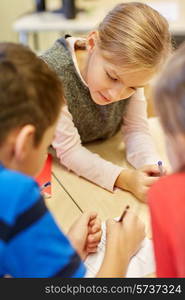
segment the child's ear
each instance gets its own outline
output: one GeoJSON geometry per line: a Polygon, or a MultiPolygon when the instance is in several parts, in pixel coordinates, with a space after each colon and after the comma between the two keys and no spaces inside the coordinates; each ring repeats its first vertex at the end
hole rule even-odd
{"type": "Polygon", "coordinates": [[[14,150],[14,154],[17,160],[19,161],[23,161],[28,156],[31,151],[33,151],[34,146],[35,128],[33,125],[24,125],[26,126],[22,127],[17,136],[16,139],[14,150]]]}
{"type": "Polygon", "coordinates": [[[93,50],[96,44],[98,32],[97,31],[93,31],[90,33],[89,34],[87,38],[87,50],[90,52],[93,50]]]}

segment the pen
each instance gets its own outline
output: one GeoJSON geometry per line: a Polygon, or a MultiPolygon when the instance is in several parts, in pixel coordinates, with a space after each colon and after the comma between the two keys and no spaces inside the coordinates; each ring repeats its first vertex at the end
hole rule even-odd
{"type": "Polygon", "coordinates": [[[129,205],[127,205],[120,218],[118,221],[118,222],[122,222],[122,221],[126,214],[129,208],[129,205]]]}
{"type": "Polygon", "coordinates": [[[163,174],[162,161],[158,161],[157,165],[158,163],[158,167],[160,174],[161,177],[163,174]]]}
{"type": "Polygon", "coordinates": [[[40,189],[41,191],[47,187],[47,186],[51,185],[51,182],[49,181],[45,183],[40,187],[40,189]]]}

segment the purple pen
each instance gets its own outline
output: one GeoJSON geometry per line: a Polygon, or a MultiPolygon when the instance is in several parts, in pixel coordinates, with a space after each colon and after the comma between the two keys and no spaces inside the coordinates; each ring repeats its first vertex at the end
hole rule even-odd
{"type": "Polygon", "coordinates": [[[162,161],[158,161],[157,165],[158,163],[158,168],[160,173],[160,177],[161,175],[162,177],[163,173],[162,161]]]}

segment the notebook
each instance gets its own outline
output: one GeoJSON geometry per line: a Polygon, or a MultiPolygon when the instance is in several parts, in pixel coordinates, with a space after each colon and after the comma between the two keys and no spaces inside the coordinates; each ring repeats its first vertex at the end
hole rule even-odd
{"type": "Polygon", "coordinates": [[[39,174],[36,178],[36,180],[42,190],[41,192],[42,192],[45,198],[49,198],[51,197],[51,181],[52,163],[52,156],[53,155],[49,154],[48,155],[43,168],[39,174]],[[50,183],[44,188],[42,188],[44,184],[49,183],[50,183]]]}
{"type": "MultiPolygon", "coordinates": [[[[150,274],[155,272],[155,264],[153,246],[152,240],[151,240],[146,237],[144,237],[146,238],[142,241],[141,246],[137,253],[132,257],[128,266],[126,277],[140,278],[145,277],[150,274]]],[[[88,255],[84,263],[87,269],[86,276],[84,277],[95,277],[100,268],[101,265],[103,260],[105,251],[106,235],[106,225],[104,221],[102,224],[102,237],[99,245],[98,246],[98,251],[95,253],[88,255]]],[[[117,220],[120,218],[114,218],[117,220]]]]}

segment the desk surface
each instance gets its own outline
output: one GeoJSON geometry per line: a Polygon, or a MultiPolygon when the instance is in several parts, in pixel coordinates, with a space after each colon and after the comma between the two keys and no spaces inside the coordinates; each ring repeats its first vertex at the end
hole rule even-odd
{"type": "MultiPolygon", "coordinates": [[[[96,27],[103,18],[108,11],[116,4],[122,2],[119,0],[103,0],[85,1],[80,0],[78,6],[86,9],[85,13],[81,12],[77,14],[76,18],[73,20],[65,19],[63,15],[59,14],[55,14],[50,12],[36,13],[26,15],[18,19],[13,25],[13,30],[20,32],[27,32],[50,31],[87,32],[91,30],[96,27]]],[[[146,1],[142,0],[137,0],[140,2],[144,2],[159,10],[168,20],[170,25],[171,32],[177,35],[181,34],[185,34],[185,2],[181,0],[150,0],[146,1]]],[[[125,2],[130,2],[133,0],[125,0],[125,2]]]]}
{"type": "Polygon", "coordinates": [[[81,215],[81,211],[79,209],[75,204],[71,198],[54,175],[52,175],[52,198],[46,198],[45,202],[48,208],[52,213],[54,216],[57,223],[62,229],[64,232],[68,232],[67,231],[73,222],[81,215]]]}
{"type": "MultiPolygon", "coordinates": [[[[147,205],[138,201],[131,193],[118,189],[113,193],[105,190],[65,169],[64,167],[60,165],[57,159],[54,159],[53,167],[52,198],[48,199],[47,202],[53,213],[64,230],[67,230],[72,222],[82,213],[80,212],[89,210],[98,212],[98,213],[102,220],[115,217],[120,215],[127,204],[139,215],[146,225],[147,235],[151,238],[150,221],[147,205]]],[[[125,160],[125,156],[124,145],[122,141],[120,132],[105,142],[97,142],[89,144],[88,147],[90,150],[99,154],[104,158],[120,165],[131,167],[125,160]]],[[[169,166],[165,150],[164,141],[164,136],[157,118],[151,118],[149,122],[152,136],[165,165],[169,166]]]]}

